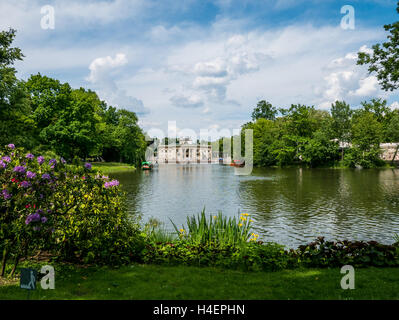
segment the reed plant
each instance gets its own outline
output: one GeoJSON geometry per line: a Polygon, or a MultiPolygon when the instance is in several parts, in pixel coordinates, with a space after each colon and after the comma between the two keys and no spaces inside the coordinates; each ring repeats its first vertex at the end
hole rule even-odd
{"type": "Polygon", "coordinates": [[[163,223],[154,218],[150,218],[146,225],[144,227],[144,233],[146,234],[148,241],[156,244],[159,243],[170,243],[176,240],[177,238],[174,232],[171,232],[165,228],[163,223]]]}
{"type": "Polygon", "coordinates": [[[200,214],[192,216],[188,216],[186,226],[182,226],[180,229],[171,221],[179,238],[195,244],[208,244],[212,243],[220,245],[236,245],[251,241],[257,241],[258,236],[251,232],[251,223],[253,222],[248,213],[241,213],[238,218],[224,216],[221,211],[216,215],[211,215],[207,216],[204,209],[200,214]]]}

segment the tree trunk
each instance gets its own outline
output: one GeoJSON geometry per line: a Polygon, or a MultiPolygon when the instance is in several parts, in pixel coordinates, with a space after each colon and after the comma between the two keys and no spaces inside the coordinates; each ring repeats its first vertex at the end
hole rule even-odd
{"type": "Polygon", "coordinates": [[[2,267],[0,275],[2,277],[4,277],[5,270],[9,252],[7,248],[6,247],[3,251],[2,266],[2,267]]]}
{"type": "Polygon", "coordinates": [[[18,254],[17,257],[16,257],[14,265],[12,270],[10,274],[11,279],[14,275],[17,267],[19,263],[20,257],[18,254]]]}
{"type": "Polygon", "coordinates": [[[394,161],[398,152],[399,148],[399,144],[398,144],[395,151],[394,155],[391,161],[391,165],[394,165],[394,161]]]}

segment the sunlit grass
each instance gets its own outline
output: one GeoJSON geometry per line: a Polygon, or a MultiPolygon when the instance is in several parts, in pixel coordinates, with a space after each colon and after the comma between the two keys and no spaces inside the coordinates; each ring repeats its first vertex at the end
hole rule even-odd
{"type": "Polygon", "coordinates": [[[95,162],[97,163],[92,163],[94,169],[98,169],[105,174],[120,172],[133,171],[137,169],[133,166],[128,164],[116,162],[95,162]]]}
{"type": "MultiPolygon", "coordinates": [[[[342,299],[346,300],[369,299],[399,299],[399,268],[374,268],[356,269],[355,290],[343,290],[340,286],[342,275],[339,268],[330,269],[288,270],[273,272],[247,272],[214,268],[204,268],[181,266],[166,266],[144,265],[136,264],[115,269],[108,267],[93,267],[85,268],[56,266],[56,275],[55,290],[43,290],[39,289],[31,293],[31,299],[157,299],[238,299],[257,299],[261,300],[276,299],[316,299],[342,299]]],[[[19,288],[17,283],[11,283],[0,286],[0,299],[27,299],[26,291],[19,288]]]]}

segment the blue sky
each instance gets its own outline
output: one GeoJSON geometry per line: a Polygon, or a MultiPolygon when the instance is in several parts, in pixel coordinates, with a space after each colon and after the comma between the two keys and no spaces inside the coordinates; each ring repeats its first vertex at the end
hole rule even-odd
{"type": "Polygon", "coordinates": [[[252,109],[260,99],[268,100],[278,107],[287,107],[293,103],[303,103],[327,110],[335,99],[346,100],[355,108],[363,101],[375,97],[386,98],[392,107],[399,107],[397,92],[387,93],[380,90],[375,78],[368,74],[365,67],[356,66],[356,52],[369,49],[373,43],[384,41],[386,35],[382,25],[399,20],[396,11],[396,1],[380,0],[339,1],[327,0],[279,0],[261,1],[253,0],[183,1],[171,0],[155,1],[151,0],[55,1],[21,0],[15,2],[0,0],[0,29],[12,27],[18,30],[16,43],[27,57],[16,65],[20,77],[24,79],[38,72],[68,82],[74,87],[93,88],[110,104],[137,112],[144,130],[165,130],[169,121],[176,121],[177,129],[181,134],[187,128],[199,133],[200,129],[214,130],[218,135],[224,130],[232,130],[249,121],[252,109]],[[340,11],[345,4],[355,8],[355,30],[343,30],[340,25],[343,15],[340,11]],[[55,29],[43,30],[40,23],[44,15],[40,11],[44,5],[53,6],[55,16],[55,29]]]}

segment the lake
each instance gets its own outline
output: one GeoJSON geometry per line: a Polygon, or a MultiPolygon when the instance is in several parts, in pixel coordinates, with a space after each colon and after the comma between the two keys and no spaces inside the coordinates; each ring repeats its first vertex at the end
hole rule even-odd
{"type": "Polygon", "coordinates": [[[173,230],[169,218],[179,226],[185,223],[187,215],[197,214],[205,207],[208,214],[214,214],[220,210],[226,215],[232,216],[248,212],[254,220],[253,228],[263,241],[274,241],[292,248],[311,241],[318,236],[324,236],[328,239],[373,240],[392,244],[394,233],[399,233],[399,170],[387,169],[366,170],[336,169],[303,169],[299,168],[279,169],[272,168],[264,169],[255,169],[250,176],[234,176],[234,168],[215,164],[181,165],[160,165],[151,171],[141,171],[111,174],[111,176],[119,180],[128,195],[129,210],[133,214],[142,214],[144,222],[152,217],[164,222],[167,229],[173,230]]]}

